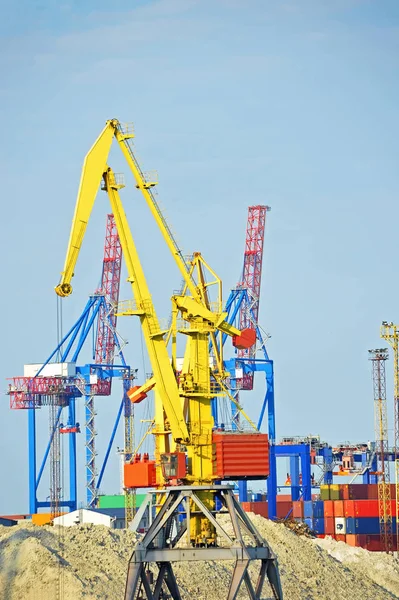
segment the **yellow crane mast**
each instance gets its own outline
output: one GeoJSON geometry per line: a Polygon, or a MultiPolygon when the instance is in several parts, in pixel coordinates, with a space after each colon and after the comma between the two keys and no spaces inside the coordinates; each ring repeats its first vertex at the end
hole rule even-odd
{"type": "MultiPolygon", "coordinates": [[[[396,523],[399,523],[399,325],[396,325],[392,322],[389,323],[384,321],[381,326],[381,337],[389,343],[393,350],[394,395],[393,399],[394,405],[394,457],[395,479],[395,511],[396,523]]],[[[397,526],[396,535],[396,540],[399,544],[399,531],[397,526]]]]}
{"type": "MultiPolygon", "coordinates": [[[[155,393],[155,430],[158,453],[169,469],[160,484],[170,484],[170,478],[181,485],[163,490],[165,499],[150,530],[142,542],[142,551],[134,552],[131,560],[125,598],[131,600],[135,597],[137,586],[143,586],[148,598],[153,598],[145,573],[145,564],[153,561],[160,565],[159,579],[155,586],[158,596],[163,585],[167,586],[173,598],[180,598],[171,564],[173,560],[237,559],[228,598],[234,598],[243,580],[252,598],[259,598],[266,573],[276,598],[282,598],[276,559],[267,544],[258,534],[235,499],[230,487],[213,485],[214,479],[224,479],[215,452],[211,400],[216,394],[227,394],[223,364],[221,336],[228,333],[238,348],[254,344],[250,332],[241,332],[227,323],[222,307],[222,286],[220,280],[198,252],[190,263],[186,262],[150,190],[156,183],[154,178],[143,173],[138,165],[130,141],[134,136],[131,126],[123,128],[117,119],[111,119],[105,127],[85,158],[64,268],[56,293],[64,298],[72,292],[71,282],[84,235],[101,180],[108,194],[121,243],[134,299],[118,308],[118,314],[139,316],[153,374],[142,386],[132,388],[128,394],[133,403],[140,402],[152,388],[155,393]],[[125,184],[106,163],[113,138],[117,141],[135,179],[136,185],[144,197],[184,280],[184,288],[181,294],[172,296],[172,326],[169,331],[162,331],[119,194],[125,184]],[[219,497],[232,518],[234,538],[228,536],[215,519],[215,497],[219,497]],[[184,506],[188,549],[182,554],[174,548],[181,537],[183,529],[176,529],[176,510],[184,506]],[[187,342],[182,369],[177,372],[176,363],[177,333],[185,335],[187,342]],[[261,570],[255,591],[247,570],[249,562],[255,558],[261,560],[261,570]],[[250,535],[255,547],[250,549],[245,545],[241,527],[250,535]],[[215,284],[217,291],[216,305],[211,304],[208,289],[215,284]],[[209,350],[211,342],[216,365],[211,369],[209,350]],[[170,468],[174,458],[182,468],[176,472],[170,468]],[[210,546],[214,548],[212,555],[201,553],[198,548],[205,550],[210,546]],[[222,538],[230,544],[228,549],[218,546],[222,538]],[[170,359],[167,346],[170,340],[173,349],[170,359]],[[155,539],[161,546],[154,551],[155,539]],[[175,451],[170,453],[171,443],[175,451]]],[[[253,478],[267,476],[267,436],[259,432],[255,431],[250,440],[236,435],[232,445],[237,451],[238,445],[251,456],[253,478]],[[253,468],[253,448],[263,450],[253,468]]],[[[150,473],[151,461],[142,463],[135,458],[134,464],[128,465],[130,473],[150,473]]],[[[223,448],[219,441],[219,458],[223,448]]]]}
{"type": "Polygon", "coordinates": [[[390,491],[389,454],[388,436],[386,390],[386,376],[385,363],[388,358],[388,349],[383,349],[369,350],[369,357],[372,363],[373,388],[374,392],[374,412],[376,449],[378,460],[378,500],[380,533],[384,546],[386,552],[391,552],[393,547],[392,532],[391,496],[390,491]]]}

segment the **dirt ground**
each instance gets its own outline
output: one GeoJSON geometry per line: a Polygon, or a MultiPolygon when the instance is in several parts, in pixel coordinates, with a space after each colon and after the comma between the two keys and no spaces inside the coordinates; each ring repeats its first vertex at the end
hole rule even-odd
{"type": "MultiPolygon", "coordinates": [[[[28,523],[9,528],[0,526],[0,600],[123,600],[128,560],[137,539],[131,531],[109,529],[103,526],[84,525],[71,527],[39,527],[28,523]]],[[[281,577],[285,600],[380,600],[399,597],[399,562],[392,557],[351,547],[331,539],[317,540],[297,536],[281,524],[272,523],[259,516],[250,515],[256,526],[278,556],[281,577]]],[[[226,563],[181,563],[174,566],[180,586],[183,600],[222,600],[226,598],[231,566],[226,563]]],[[[264,600],[272,598],[270,587],[265,583],[263,595],[264,600]]],[[[245,587],[238,598],[247,598],[245,587]]]]}

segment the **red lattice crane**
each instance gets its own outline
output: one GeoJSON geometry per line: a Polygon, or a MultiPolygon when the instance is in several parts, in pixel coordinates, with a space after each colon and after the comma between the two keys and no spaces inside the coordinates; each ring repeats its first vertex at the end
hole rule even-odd
{"type": "MultiPolygon", "coordinates": [[[[116,308],[119,298],[120,281],[122,258],[122,249],[113,214],[107,214],[101,287],[95,292],[104,296],[105,302],[100,305],[97,324],[97,334],[95,348],[95,364],[112,365],[114,361],[115,348],[116,308]]],[[[96,453],[95,444],[95,414],[94,400],[97,390],[94,389],[92,394],[85,396],[86,429],[86,473],[87,503],[90,508],[96,506],[98,490],[96,483],[97,474],[95,462],[96,453]]],[[[111,395],[112,377],[101,383],[107,387],[102,393],[107,396],[111,395]]]]}
{"type": "MultiPolygon", "coordinates": [[[[101,286],[98,292],[104,295],[109,312],[107,315],[105,306],[100,306],[95,351],[95,362],[98,364],[112,364],[114,359],[115,345],[115,340],[114,331],[116,326],[117,318],[115,314],[115,308],[119,299],[120,281],[122,258],[122,250],[113,214],[108,214],[107,218],[103,265],[101,286]]],[[[111,379],[109,385],[111,389],[111,379]]]]}
{"type": "MultiPolygon", "coordinates": [[[[260,297],[263,255],[264,239],[266,219],[266,212],[270,211],[270,207],[266,206],[257,205],[248,208],[248,215],[243,270],[241,280],[237,285],[237,288],[246,288],[248,293],[249,303],[243,303],[240,309],[239,318],[239,326],[240,330],[248,328],[256,329],[258,325],[259,301],[260,297]]],[[[253,372],[244,374],[239,386],[242,390],[253,390],[253,372]]],[[[253,346],[247,349],[242,349],[238,350],[238,357],[251,360],[255,358],[256,350],[256,341],[253,346]]]]}

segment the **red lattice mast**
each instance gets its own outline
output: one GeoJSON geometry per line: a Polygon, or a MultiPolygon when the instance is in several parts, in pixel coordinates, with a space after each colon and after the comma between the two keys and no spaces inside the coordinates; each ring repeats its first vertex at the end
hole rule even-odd
{"type": "Polygon", "coordinates": [[[99,292],[105,295],[107,309],[103,306],[100,308],[99,313],[95,353],[95,362],[98,364],[112,364],[114,359],[115,345],[115,340],[114,335],[117,319],[115,315],[115,309],[119,299],[120,280],[122,259],[122,249],[113,214],[108,214],[107,217],[102,276],[101,286],[99,292]]]}
{"type": "MultiPolygon", "coordinates": [[[[262,266],[263,256],[264,238],[266,219],[266,212],[270,211],[270,207],[257,205],[248,208],[248,214],[242,278],[237,287],[247,288],[249,299],[249,303],[245,303],[240,307],[239,321],[240,329],[251,328],[255,328],[258,324],[259,303],[261,286],[262,266]]],[[[255,357],[256,349],[256,342],[251,348],[243,350],[238,350],[238,357],[243,358],[250,359],[255,357]]],[[[244,375],[241,385],[241,389],[248,390],[253,389],[253,373],[244,375]]]]}

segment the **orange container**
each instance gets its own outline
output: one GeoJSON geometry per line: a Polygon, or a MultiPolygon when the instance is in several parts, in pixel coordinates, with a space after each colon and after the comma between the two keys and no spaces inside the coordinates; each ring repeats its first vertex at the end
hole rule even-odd
{"type": "Polygon", "coordinates": [[[293,518],[303,518],[303,502],[301,501],[293,501],[293,509],[292,514],[293,518]]]}
{"type": "Polygon", "coordinates": [[[346,542],[346,535],[344,534],[336,534],[335,539],[338,541],[346,542]]]}
{"type": "Polygon", "coordinates": [[[357,538],[358,536],[354,534],[346,534],[346,543],[349,545],[354,547],[358,545],[356,542],[357,542],[357,538]]]}
{"type": "Polygon", "coordinates": [[[332,502],[334,502],[334,517],[343,517],[345,516],[344,511],[344,501],[342,500],[337,500],[332,502]]]}
{"type": "Polygon", "coordinates": [[[226,480],[233,480],[239,478],[245,478],[246,480],[257,479],[268,477],[269,473],[269,444],[267,434],[257,433],[224,432],[214,431],[213,436],[214,451],[213,462],[214,475],[219,479],[226,480]]]}
{"type": "Polygon", "coordinates": [[[124,486],[127,488],[155,487],[156,483],[156,472],[155,461],[152,461],[143,461],[124,464],[124,486]]]}
{"type": "Polygon", "coordinates": [[[333,518],[334,516],[334,507],[335,501],[325,500],[324,503],[324,517],[327,518],[333,518]]]}
{"type": "Polygon", "coordinates": [[[247,512],[252,512],[251,505],[253,503],[249,502],[241,502],[241,505],[244,511],[247,512]]]}
{"type": "MultiPolygon", "coordinates": [[[[52,519],[52,517],[51,513],[35,513],[37,514],[32,514],[32,523],[36,525],[41,526],[51,523],[52,519]]],[[[57,516],[65,514],[64,511],[63,513],[59,513],[57,516]]]]}
{"type": "Polygon", "coordinates": [[[325,535],[329,535],[331,536],[335,535],[335,519],[330,517],[328,517],[324,519],[325,529],[325,535]]]}
{"type": "Polygon", "coordinates": [[[355,501],[353,500],[344,500],[344,515],[342,516],[349,517],[355,517],[355,501]]]}

